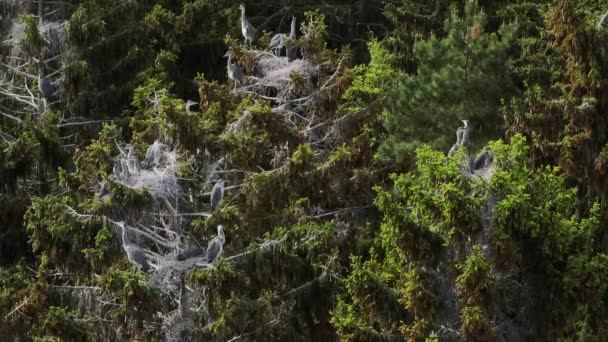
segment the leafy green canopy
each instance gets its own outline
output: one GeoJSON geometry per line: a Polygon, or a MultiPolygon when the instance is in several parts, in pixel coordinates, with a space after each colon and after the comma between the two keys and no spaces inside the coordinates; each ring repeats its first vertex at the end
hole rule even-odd
{"type": "Polygon", "coordinates": [[[367,260],[360,256],[351,256],[351,271],[346,281],[346,293],[340,296],[332,317],[339,335],[351,340],[398,338],[418,339],[428,337],[433,333],[446,334],[442,326],[449,326],[467,340],[488,340],[514,331],[520,338],[537,338],[541,336],[567,336],[576,330],[576,324],[596,324],[603,318],[601,306],[587,298],[603,298],[607,288],[597,282],[608,274],[607,256],[593,247],[594,237],[599,228],[599,206],[595,206],[589,215],[581,216],[575,212],[575,189],[568,187],[558,168],[532,170],[525,165],[529,147],[523,137],[515,136],[509,145],[499,141],[489,143],[496,157],[490,181],[475,180],[461,173],[457,158],[449,160],[442,153],[425,146],[418,149],[416,169],[408,174],[393,175],[394,187],[389,190],[378,189],[376,204],[384,214],[381,230],[367,260]],[[509,312],[509,305],[522,308],[519,313],[509,312]],[[580,276],[589,280],[585,283],[572,281],[580,276]],[[522,297],[521,291],[532,294],[534,298],[522,297]]]}
{"type": "Polygon", "coordinates": [[[418,145],[426,143],[436,148],[447,149],[455,142],[454,133],[463,118],[470,120],[473,127],[472,142],[498,136],[501,121],[498,114],[502,99],[508,98],[513,94],[514,88],[507,66],[508,52],[513,40],[514,26],[509,24],[502,25],[497,33],[486,32],[487,17],[474,1],[468,1],[463,17],[454,15],[444,24],[445,37],[432,37],[427,41],[420,41],[415,44],[414,51],[417,63],[414,74],[403,74],[389,95],[388,104],[388,112],[384,117],[384,126],[387,132],[384,143],[380,149],[379,156],[384,159],[400,160],[411,154],[418,145]]]}

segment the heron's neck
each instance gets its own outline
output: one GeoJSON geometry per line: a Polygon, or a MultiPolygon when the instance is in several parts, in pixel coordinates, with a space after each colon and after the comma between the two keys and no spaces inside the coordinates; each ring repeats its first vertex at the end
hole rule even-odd
{"type": "Polygon", "coordinates": [[[126,229],[124,225],[124,223],[121,227],[122,229],[122,238],[123,246],[126,246],[127,244],[127,236],[126,229]]]}
{"type": "Polygon", "coordinates": [[[245,15],[245,9],[243,8],[241,8],[241,20],[244,21],[246,20],[245,15]]]}
{"type": "Polygon", "coordinates": [[[296,30],[296,22],[295,18],[293,18],[291,23],[291,27],[290,38],[295,38],[296,30]]]}
{"type": "Polygon", "coordinates": [[[230,66],[232,58],[230,54],[228,57],[227,64],[227,66],[230,66]]]}

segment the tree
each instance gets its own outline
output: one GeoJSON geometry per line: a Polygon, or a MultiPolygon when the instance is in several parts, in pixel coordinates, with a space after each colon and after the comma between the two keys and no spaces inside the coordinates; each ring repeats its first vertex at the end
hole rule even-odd
{"type": "Polygon", "coordinates": [[[384,126],[386,130],[385,143],[381,146],[379,156],[384,159],[402,160],[413,153],[415,147],[423,143],[430,144],[434,147],[447,150],[455,141],[454,133],[461,120],[468,119],[472,125],[472,141],[478,145],[487,139],[498,137],[501,121],[499,111],[501,100],[507,99],[513,94],[514,88],[507,66],[508,52],[512,42],[515,26],[505,24],[496,32],[485,32],[487,17],[475,1],[467,1],[463,17],[453,15],[444,25],[445,37],[432,37],[428,40],[417,42],[414,47],[417,65],[414,74],[404,74],[389,96],[388,105],[389,112],[384,116],[384,126]]]}

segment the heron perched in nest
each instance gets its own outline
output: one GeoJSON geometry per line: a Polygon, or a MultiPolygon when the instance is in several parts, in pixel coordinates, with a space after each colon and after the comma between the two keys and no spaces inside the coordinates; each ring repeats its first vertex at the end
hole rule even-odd
{"type": "Polygon", "coordinates": [[[139,175],[140,171],[140,163],[136,156],[133,155],[133,147],[130,143],[126,146],[128,151],[126,159],[128,172],[132,175],[139,175]]]}
{"type": "Polygon", "coordinates": [[[288,58],[288,62],[295,60],[297,55],[297,47],[293,45],[296,38],[296,18],[292,16],[291,29],[289,36],[285,34],[281,33],[277,34],[270,39],[269,48],[275,55],[280,56],[280,52],[282,48],[286,46],[288,43],[291,45],[286,48],[286,54],[288,58]]]}
{"type": "Polygon", "coordinates": [[[150,267],[148,260],[148,257],[139,246],[133,243],[129,243],[127,237],[127,233],[124,221],[119,223],[119,225],[122,230],[122,244],[123,248],[127,254],[128,260],[133,264],[140,270],[144,272],[148,271],[150,267]]]}
{"type": "Polygon", "coordinates": [[[147,168],[151,168],[160,166],[160,162],[162,155],[162,146],[160,140],[155,140],[153,144],[148,147],[145,157],[142,163],[142,167],[147,168]]]}
{"type": "Polygon", "coordinates": [[[205,256],[208,263],[214,263],[222,255],[223,251],[223,246],[225,242],[225,238],[224,229],[223,225],[218,225],[217,230],[217,236],[210,241],[207,248],[205,256]]]}
{"type": "Polygon", "coordinates": [[[227,70],[228,78],[233,81],[235,82],[235,90],[236,88],[237,83],[241,84],[243,81],[243,75],[241,69],[237,64],[233,64],[232,61],[232,53],[229,51],[223,56],[228,58],[227,63],[227,70]]]}

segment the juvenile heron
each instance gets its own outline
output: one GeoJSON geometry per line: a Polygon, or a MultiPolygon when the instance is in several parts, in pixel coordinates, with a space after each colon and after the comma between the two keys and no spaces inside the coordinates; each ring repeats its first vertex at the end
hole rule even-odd
{"type": "Polygon", "coordinates": [[[225,242],[225,238],[224,229],[223,225],[218,225],[217,230],[217,236],[211,240],[208,244],[208,246],[205,254],[207,263],[214,263],[222,255],[223,251],[223,246],[225,242]]]}
{"type": "Polygon", "coordinates": [[[130,144],[128,144],[127,147],[128,152],[127,157],[127,168],[130,174],[133,175],[139,175],[140,171],[140,165],[139,161],[137,157],[133,156],[133,146],[130,144]]]}
{"type": "Polygon", "coordinates": [[[276,56],[280,56],[280,51],[284,46],[286,38],[286,34],[280,33],[272,37],[268,47],[276,56]]]}
{"type": "Polygon", "coordinates": [[[213,186],[210,198],[211,206],[215,210],[220,204],[223,198],[224,194],[224,187],[225,181],[219,181],[213,186]]]}
{"type": "Polygon", "coordinates": [[[126,228],[124,222],[119,222],[119,226],[121,227],[122,231],[122,241],[123,249],[126,251],[128,259],[131,263],[137,265],[138,269],[144,272],[148,271],[150,267],[147,255],[143,251],[138,245],[132,243],[128,243],[126,228]]]}
{"type": "Polygon", "coordinates": [[[229,51],[223,56],[228,58],[227,63],[227,70],[228,78],[233,81],[235,82],[235,88],[236,90],[237,81],[240,85],[243,81],[243,75],[241,69],[237,64],[233,64],[232,61],[232,53],[229,51]]]}
{"type": "Polygon", "coordinates": [[[476,171],[482,169],[484,169],[488,167],[492,161],[491,149],[489,148],[485,148],[485,149],[476,159],[473,164],[473,170],[476,171]]]}
{"type": "Polygon", "coordinates": [[[252,43],[255,39],[257,34],[256,30],[246,17],[245,13],[245,9],[244,5],[240,4],[239,8],[241,11],[241,25],[242,35],[244,36],[246,45],[248,42],[251,48],[252,43]]]}
{"type": "Polygon", "coordinates": [[[287,48],[286,49],[286,53],[288,60],[288,62],[291,62],[296,59],[297,55],[297,46],[295,46],[296,34],[296,18],[294,15],[292,18],[290,35],[289,36],[289,43],[287,48]]]}
{"type": "Polygon", "coordinates": [[[201,256],[205,255],[205,251],[199,247],[197,246],[190,246],[177,255],[177,260],[180,261],[186,260],[192,258],[201,256]]]}
{"type": "Polygon", "coordinates": [[[159,140],[155,140],[153,144],[148,147],[145,157],[142,163],[142,167],[147,168],[158,167],[162,156],[162,146],[159,140]]]}

